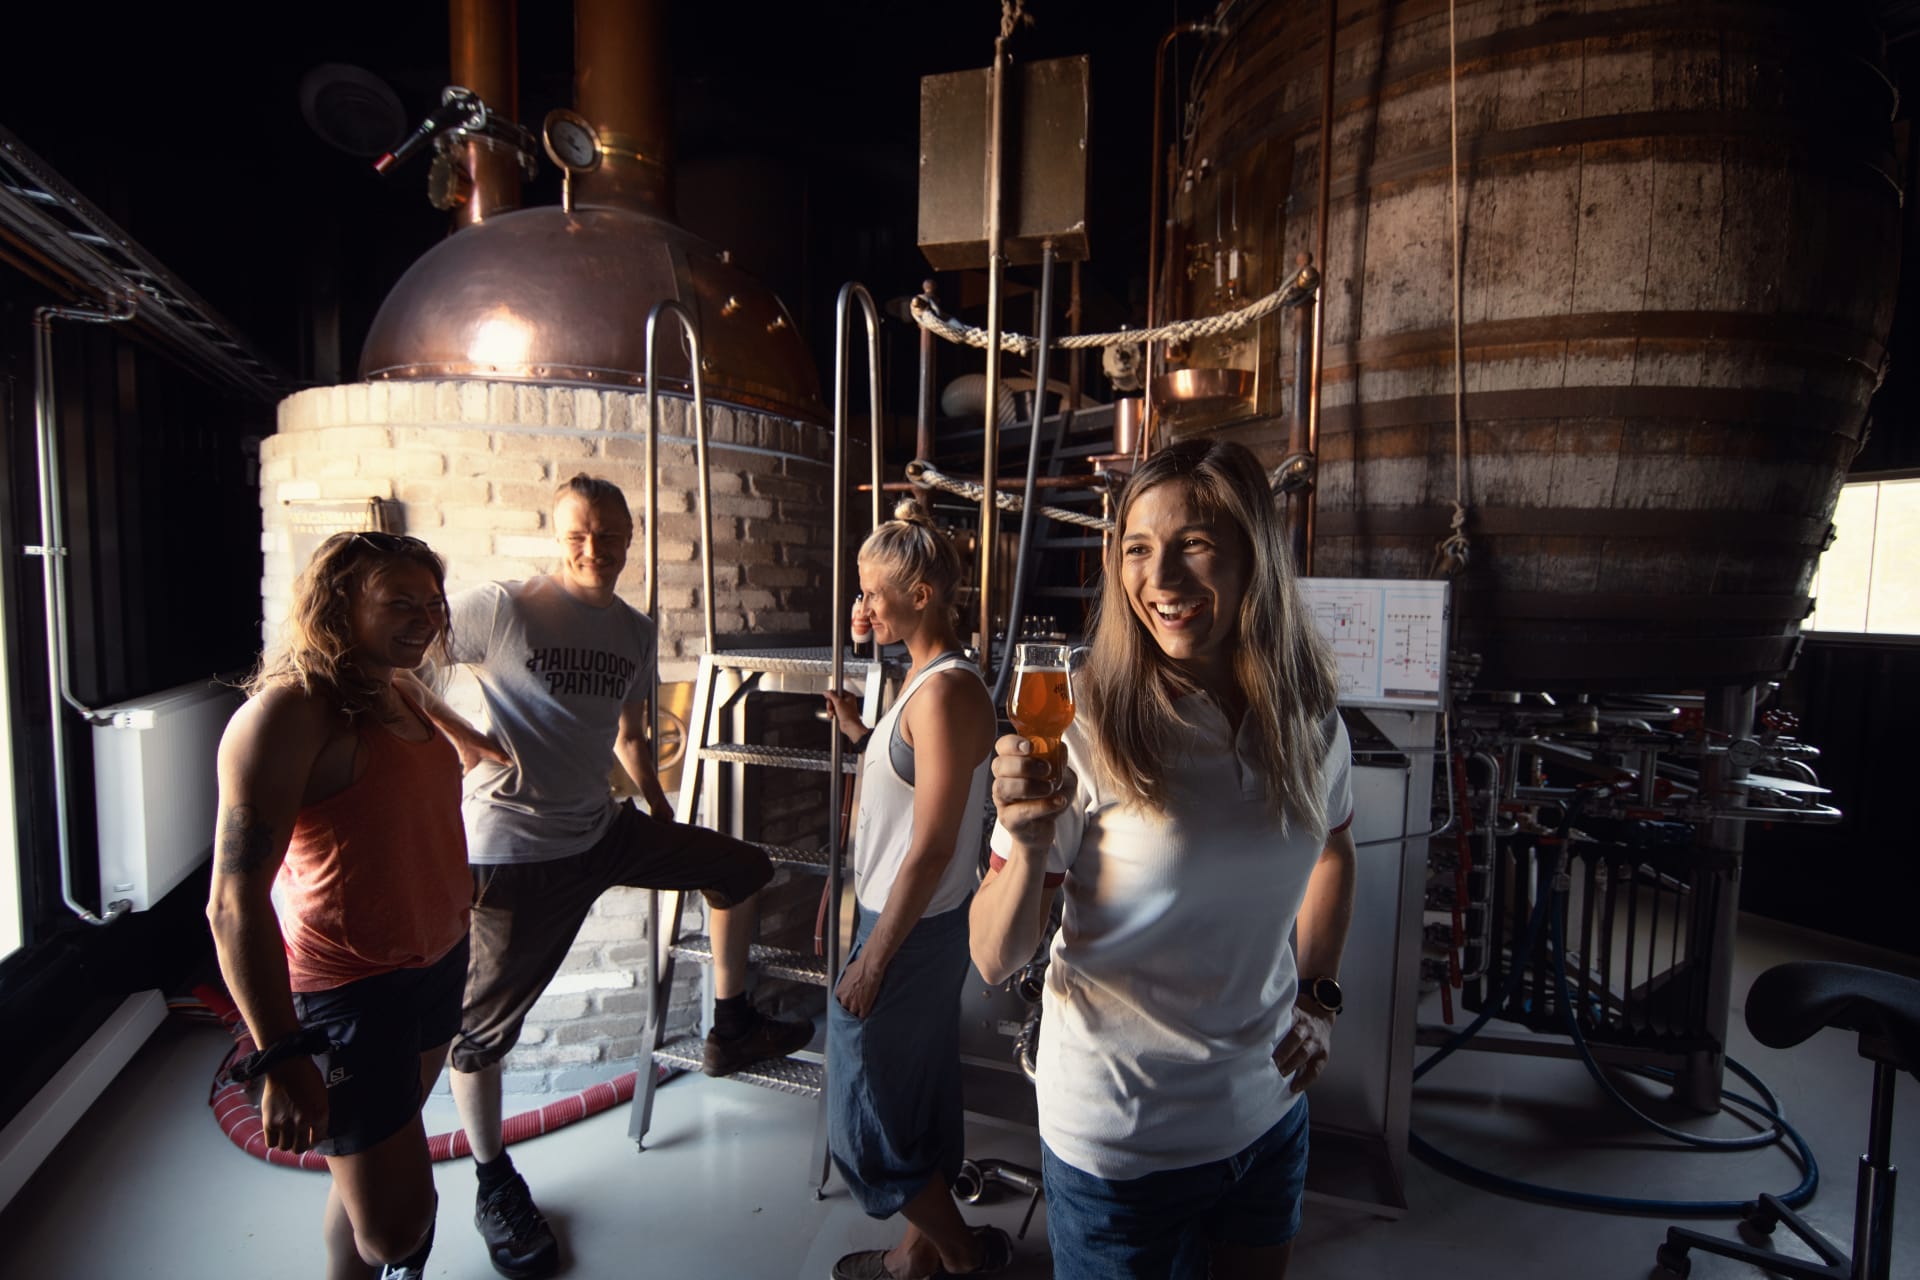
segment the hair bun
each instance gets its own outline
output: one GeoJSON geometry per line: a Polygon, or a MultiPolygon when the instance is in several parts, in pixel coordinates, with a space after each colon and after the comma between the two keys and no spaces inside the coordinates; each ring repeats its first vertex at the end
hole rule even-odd
{"type": "Polygon", "coordinates": [[[896,504],[893,513],[893,519],[909,523],[933,527],[933,522],[930,514],[924,505],[916,498],[907,498],[896,504]]]}

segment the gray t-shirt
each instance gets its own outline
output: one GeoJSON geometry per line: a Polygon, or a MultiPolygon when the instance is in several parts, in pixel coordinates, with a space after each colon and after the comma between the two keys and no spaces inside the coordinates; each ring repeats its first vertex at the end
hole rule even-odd
{"type": "Polygon", "coordinates": [[[621,600],[599,608],[577,600],[549,575],[521,582],[489,583],[460,593],[450,601],[454,660],[474,668],[494,733],[514,762],[512,767],[483,762],[467,775],[464,804],[469,860],[477,864],[541,862],[578,854],[594,845],[616,813],[607,780],[623,704],[650,697],[656,671],[655,627],[650,619],[621,600]]]}

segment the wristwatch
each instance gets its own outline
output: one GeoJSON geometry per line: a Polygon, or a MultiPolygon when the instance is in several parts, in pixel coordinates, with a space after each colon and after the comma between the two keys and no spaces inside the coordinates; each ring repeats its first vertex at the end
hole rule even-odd
{"type": "Polygon", "coordinates": [[[1337,980],[1323,976],[1312,979],[1304,985],[1304,994],[1330,1015],[1338,1015],[1343,1009],[1343,996],[1341,988],[1337,980]]]}

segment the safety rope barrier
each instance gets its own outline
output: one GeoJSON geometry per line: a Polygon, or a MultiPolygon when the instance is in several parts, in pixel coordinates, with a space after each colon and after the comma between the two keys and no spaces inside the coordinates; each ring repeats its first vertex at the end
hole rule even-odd
{"type": "MultiPolygon", "coordinates": [[[[1057,350],[1074,350],[1137,345],[1148,342],[1175,342],[1234,332],[1255,323],[1276,311],[1300,305],[1310,299],[1319,282],[1319,272],[1310,265],[1302,267],[1287,283],[1242,308],[1212,316],[1172,322],[1150,329],[1064,336],[1053,344],[1057,350]]],[[[911,315],[920,327],[953,343],[985,349],[991,338],[986,330],[966,324],[943,313],[933,299],[923,294],[912,298],[911,315]]],[[[1023,357],[1031,357],[1038,342],[1034,337],[1009,331],[1001,333],[1001,349],[1023,357]]]]}

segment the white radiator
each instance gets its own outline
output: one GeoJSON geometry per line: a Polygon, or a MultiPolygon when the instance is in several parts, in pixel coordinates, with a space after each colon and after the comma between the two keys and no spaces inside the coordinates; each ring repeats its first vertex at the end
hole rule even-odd
{"type": "Polygon", "coordinates": [[[97,711],[92,732],[101,896],[104,905],[125,898],[136,912],[149,908],[210,856],[216,817],[216,753],[225,725],[244,699],[236,688],[208,679],[97,711]]]}

